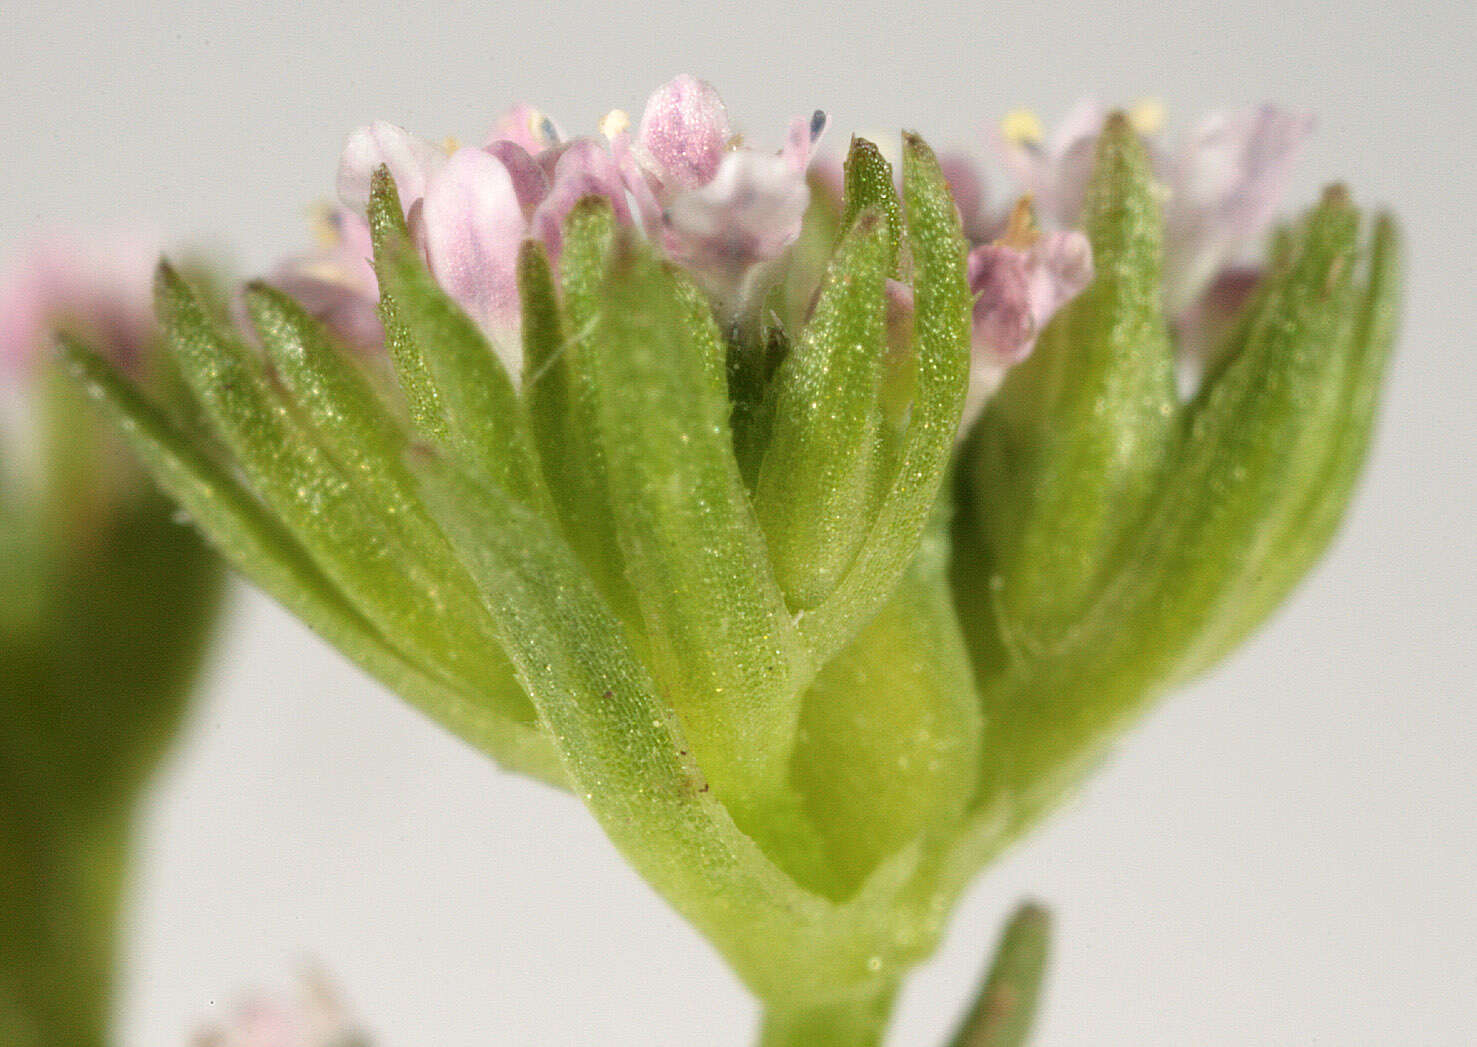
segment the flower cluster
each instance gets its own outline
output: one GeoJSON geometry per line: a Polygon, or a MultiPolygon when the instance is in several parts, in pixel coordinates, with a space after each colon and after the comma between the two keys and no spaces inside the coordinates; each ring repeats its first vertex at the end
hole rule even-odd
{"type": "MultiPolygon", "coordinates": [[[[1311,115],[1270,105],[1207,115],[1173,147],[1162,139],[1163,111],[1156,103],[1143,103],[1129,115],[1146,146],[1164,195],[1164,304],[1191,356],[1204,356],[1222,326],[1218,322],[1240,310],[1264,267],[1238,264],[1240,252],[1261,240],[1277,215],[1298,154],[1314,123],[1311,115]]],[[[1093,98],[1080,99],[1048,139],[1037,116],[1024,110],[1007,115],[993,137],[999,155],[1051,222],[1073,224],[1081,215],[1098,140],[1109,112],[1093,98]]]]}
{"type": "Polygon", "coordinates": [[[1129,115],[1082,106],[1050,144],[1029,114],[1010,116],[996,141],[1027,197],[991,203],[974,168],[903,134],[899,180],[880,145],[854,137],[844,164],[811,163],[826,117],[796,117],[778,150],[745,146],[711,86],[682,76],[655,91],[638,123],[613,111],[595,136],[566,139],[553,121],[525,105],[501,117],[482,147],[441,146],[380,122],[350,136],[324,249],[245,289],[246,339],[172,267],[161,267],[157,295],[170,356],[210,438],[198,440],[80,345],[67,356],[160,481],[245,573],[395,691],[499,762],[575,792],[644,877],[714,942],[767,1007],[765,1045],[875,1044],[903,975],[937,943],[947,911],[983,863],[1052,809],[1111,740],[1159,695],[1218,661],[1271,612],[1331,540],[1366,451],[1393,323],[1400,252],[1391,220],[1365,221],[1339,188],[1282,233],[1263,274],[1238,269],[1236,252],[1267,229],[1307,119],[1269,108],[1216,118],[1166,153],[1151,108],[1129,115]],[[1183,396],[1175,370],[1216,328],[1224,359],[1183,396]],[[389,371],[344,345],[383,346],[389,371]]]}
{"type": "MultiPolygon", "coordinates": [[[[637,227],[698,279],[723,317],[757,306],[801,228],[813,186],[839,200],[842,178],[839,162],[824,156],[808,184],[807,171],[828,121],[823,112],[792,120],[782,149],[772,153],[743,145],[715,88],[683,74],[653,92],[636,127],[622,110],[612,110],[599,124],[599,135],[567,138],[549,115],[523,103],[498,116],[480,148],[433,143],[383,120],[354,131],[345,146],[338,177],[339,205],[322,212],[318,251],[283,262],[274,280],[352,344],[376,347],[383,339],[366,212],[372,172],[383,164],[394,177],[414,240],[438,281],[480,325],[510,365],[518,356],[517,254],[524,239],[537,238],[557,262],[567,216],[581,198],[606,198],[620,222],[637,227]]],[[[973,300],[971,391],[961,428],[967,428],[1009,369],[1026,358],[1052,317],[1092,282],[1092,247],[1077,225],[1107,109],[1089,97],[1076,104],[1049,140],[1034,113],[1015,111],[989,136],[994,151],[1028,195],[1001,211],[991,204],[976,165],[963,153],[940,158],[969,241],[968,278],[973,300]]],[[[1162,142],[1163,111],[1147,102],[1132,110],[1133,124],[1150,150],[1165,198],[1165,300],[1189,364],[1201,363],[1257,283],[1261,267],[1235,264],[1238,252],[1266,233],[1287,185],[1292,163],[1313,122],[1307,115],[1270,106],[1209,115],[1171,151],[1162,142]]],[[[894,314],[905,319],[913,308],[906,285],[895,281],[889,286],[894,314]]]]}
{"type": "Polygon", "coordinates": [[[372,173],[383,164],[394,178],[413,237],[435,278],[481,326],[507,360],[516,361],[520,314],[516,263],[523,240],[537,238],[556,262],[561,252],[564,222],[580,199],[595,195],[608,201],[620,224],[638,227],[699,277],[723,309],[738,311],[752,296],[760,270],[780,258],[798,236],[809,199],[805,169],[827,123],[824,113],[795,118],[778,154],[743,146],[715,89],[691,76],[679,76],[652,94],[634,134],[627,114],[615,109],[600,122],[600,136],[564,137],[555,121],[529,105],[517,105],[498,118],[482,147],[438,145],[384,121],[354,131],[341,158],[337,187],[341,205],[325,215],[324,244],[316,254],[286,262],[276,280],[355,343],[375,341],[377,285],[371,264],[366,214],[372,173]]]}

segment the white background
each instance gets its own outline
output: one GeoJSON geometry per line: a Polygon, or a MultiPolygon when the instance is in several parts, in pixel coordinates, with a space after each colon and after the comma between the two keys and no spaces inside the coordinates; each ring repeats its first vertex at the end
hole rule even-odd
{"type": "MultiPolygon", "coordinates": [[[[1327,562],[1263,634],[1209,679],[1175,698],[1128,741],[1078,802],[978,883],[938,958],[915,978],[902,1004],[895,1043],[933,1047],[954,1018],[1008,906],[1029,893],[1056,909],[1060,942],[1039,1042],[1045,1045],[1469,1045],[1477,1042],[1477,787],[1473,539],[1477,184],[1471,63],[1477,40],[1471,3],[1155,2],[809,4],[763,0],[716,4],[659,0],[626,9],[566,2],[228,3],[57,0],[8,4],[0,23],[0,245],[42,226],[153,216],[174,233],[230,246],[246,271],[306,242],[305,206],[329,193],[342,134],[373,116],[474,139],[507,102],[528,98],[582,133],[613,105],[638,111],[647,91],[679,70],[713,79],[752,138],[778,142],[784,118],[820,105],[834,113],[833,146],[853,130],[914,125],[937,143],[976,141],[987,121],[1022,103],[1056,116],[1083,90],[1120,102],[1158,95],[1182,123],[1206,108],[1272,99],[1318,111],[1321,127],[1300,168],[1299,200],[1333,177],[1348,180],[1359,200],[1395,204],[1410,238],[1409,314],[1373,466],[1349,523],[1327,562]]],[[[306,955],[331,966],[386,1047],[746,1044],[752,1005],[711,952],[620,861],[575,801],[493,769],[364,679],[258,595],[242,593],[206,697],[150,816],[121,1019],[125,1047],[169,1047],[253,987],[283,987],[306,955]]]]}

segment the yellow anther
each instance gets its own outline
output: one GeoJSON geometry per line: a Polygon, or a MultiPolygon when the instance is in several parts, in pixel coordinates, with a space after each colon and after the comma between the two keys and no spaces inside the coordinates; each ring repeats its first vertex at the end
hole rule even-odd
{"type": "Polygon", "coordinates": [[[1041,235],[1035,223],[1033,209],[1033,201],[1030,193],[1022,196],[1013,208],[1009,216],[1004,233],[994,242],[998,245],[1021,250],[1025,250],[1037,243],[1041,235]]]}
{"type": "Polygon", "coordinates": [[[1044,139],[1043,125],[1038,115],[1031,110],[1019,109],[1008,112],[1001,122],[1001,130],[1007,142],[1018,145],[1037,145],[1044,139]]]}
{"type": "Polygon", "coordinates": [[[330,250],[338,246],[342,238],[341,229],[335,217],[333,208],[323,202],[310,208],[309,220],[311,232],[315,241],[321,249],[330,250]]]}
{"type": "Polygon", "coordinates": [[[631,125],[631,120],[628,114],[620,109],[613,109],[601,119],[598,126],[601,134],[609,140],[612,140],[628,131],[631,125]]]}
{"type": "Polygon", "coordinates": [[[1166,119],[1166,109],[1162,101],[1156,98],[1148,98],[1139,101],[1133,105],[1129,111],[1130,124],[1139,135],[1146,137],[1156,135],[1163,129],[1166,119]]]}
{"type": "Polygon", "coordinates": [[[441,150],[448,155],[452,154],[460,148],[460,144],[458,140],[455,136],[448,135],[441,141],[441,150]]]}

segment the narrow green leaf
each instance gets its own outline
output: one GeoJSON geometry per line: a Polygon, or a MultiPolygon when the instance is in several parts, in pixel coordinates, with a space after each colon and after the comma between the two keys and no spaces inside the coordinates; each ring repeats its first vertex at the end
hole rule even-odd
{"type": "Polygon", "coordinates": [[[793,611],[811,609],[831,593],[869,531],[876,508],[877,437],[882,356],[886,350],[884,280],[890,266],[888,230],[876,211],[868,211],[855,222],[834,257],[814,316],[776,376],[776,400],[771,435],[754,492],[755,510],[767,538],[774,571],[793,611]]]}
{"type": "Polygon", "coordinates": [[[829,599],[803,619],[802,630],[822,661],[845,644],[886,600],[918,550],[918,544],[938,496],[957,431],[968,380],[971,299],[965,272],[966,247],[953,198],[931,150],[918,136],[909,134],[904,139],[904,196],[907,212],[908,243],[913,262],[915,311],[913,324],[914,390],[891,481],[885,483],[875,523],[846,574],[829,599]]]}
{"type": "MultiPolygon", "coordinates": [[[[1201,641],[1223,621],[1235,621],[1239,596],[1264,563],[1285,523],[1282,510],[1324,479],[1308,470],[1308,449],[1329,438],[1327,405],[1337,402],[1348,361],[1340,359],[1355,305],[1353,279],[1358,217],[1346,201],[1331,198],[1309,216],[1288,265],[1272,278],[1247,343],[1193,406],[1180,428],[1171,471],[1093,605],[1066,639],[1045,652],[1014,645],[1015,658],[988,669],[981,681],[991,776],[980,805],[1009,802],[1020,825],[1052,806],[1114,736],[1168,686],[1205,664],[1201,641]]],[[[1010,621],[997,618],[990,627],[1008,636],[1010,621]]]]}
{"type": "Polygon", "coordinates": [[[564,293],[564,339],[561,348],[550,346],[539,349],[541,365],[530,377],[526,394],[532,423],[549,480],[549,489],[567,538],[613,611],[640,637],[640,613],[628,579],[610,498],[604,449],[597,437],[593,380],[588,361],[592,352],[590,341],[604,307],[603,286],[616,231],[615,217],[607,200],[589,196],[577,204],[567,220],[559,273],[564,293]]]}
{"type": "Polygon", "coordinates": [[[1161,307],[1162,218],[1155,177],[1143,143],[1124,117],[1111,118],[1100,139],[1082,220],[1092,244],[1096,275],[1092,283],[1043,333],[1031,358],[1013,370],[989,406],[971,443],[969,477],[976,491],[976,519],[993,573],[991,597],[1011,641],[1028,652],[1050,649],[1074,629],[1115,563],[1125,538],[1138,530],[1144,509],[1163,472],[1179,414],[1171,347],[1161,307]]]}
{"type": "Polygon", "coordinates": [[[110,413],[141,462],[232,565],[394,692],[403,695],[428,715],[508,767],[557,784],[564,774],[544,734],[536,728],[520,725],[475,703],[406,657],[351,605],[280,522],[268,512],[230,474],[207,457],[93,351],[69,339],[63,343],[63,356],[76,377],[110,413]]]}
{"type": "Polygon", "coordinates": [[[1328,547],[1346,511],[1369,451],[1383,377],[1394,340],[1400,290],[1400,244],[1393,220],[1383,215],[1375,224],[1366,271],[1358,292],[1359,306],[1343,340],[1328,350],[1334,358],[1323,395],[1315,401],[1324,408],[1319,412],[1308,406],[1301,411],[1302,438],[1287,451],[1306,467],[1286,482],[1287,506],[1275,515],[1276,535],[1259,544],[1263,554],[1247,563],[1232,611],[1202,639],[1181,672],[1188,677],[1210,667],[1241,643],[1286,597],[1328,547]]]}
{"type": "Polygon", "coordinates": [[[773,792],[783,780],[797,716],[806,658],[769,565],[763,536],[755,519],[735,460],[729,426],[722,343],[704,297],[634,244],[617,244],[591,334],[582,346],[614,518],[631,585],[645,623],[652,670],[678,713],[705,771],[729,802],[742,804],[773,792]]]}
{"type": "Polygon", "coordinates": [[[450,619],[464,624],[479,636],[478,652],[486,670],[480,678],[507,681],[497,692],[507,697],[505,712],[522,722],[533,722],[533,710],[512,682],[511,670],[497,645],[492,627],[472,581],[455,561],[451,547],[418,498],[418,489],[404,461],[407,445],[406,434],[361,374],[328,339],[321,326],[287,295],[259,283],[248,289],[245,301],[278,376],[290,390],[327,452],[365,495],[380,520],[432,581],[450,619]]]}
{"type": "Polygon", "coordinates": [[[469,467],[533,505],[547,502],[536,453],[520,400],[509,376],[482,331],[436,283],[415,251],[403,243],[387,251],[381,281],[396,303],[397,314],[426,364],[444,416],[452,448],[469,467]]]}
{"type": "Polygon", "coordinates": [[[1042,906],[1026,902],[1015,911],[1005,929],[986,980],[962,1026],[951,1043],[951,1047],[1024,1047],[1029,1041],[1049,957],[1050,915],[1042,906]]]}
{"type": "Polygon", "coordinates": [[[873,142],[854,136],[844,167],[844,195],[843,212],[839,229],[844,236],[865,212],[873,209],[883,218],[889,246],[886,276],[900,277],[900,264],[905,226],[902,207],[895,188],[893,169],[873,142]]]}
{"type": "Polygon", "coordinates": [[[879,947],[876,927],[868,922],[875,910],[840,909],[795,885],[737,827],[701,768],[672,708],[658,697],[658,686],[623,638],[623,632],[570,549],[547,522],[505,494],[459,473],[446,462],[423,461],[427,498],[483,586],[486,599],[518,671],[561,752],[573,784],[616,845],[651,884],[717,945],[747,984],[764,1000],[808,999],[877,977],[867,962],[879,947]]]}
{"type": "Polygon", "coordinates": [[[158,284],[159,313],[174,359],[259,495],[283,521],[334,584],[383,634],[449,679],[464,681],[473,693],[485,694],[495,711],[515,714],[528,706],[509,694],[474,625],[452,617],[438,575],[398,542],[380,511],[305,430],[277,389],[269,383],[258,359],[240,342],[222,332],[202,310],[188,287],[167,265],[161,267],[158,284]]]}
{"type": "Polygon", "coordinates": [[[389,255],[410,242],[398,191],[387,167],[381,166],[372,174],[370,198],[367,211],[379,289],[378,311],[386,337],[386,347],[394,363],[412,422],[426,439],[445,445],[450,432],[442,402],[421,348],[407,328],[397,297],[386,288],[390,268],[389,255]]]}

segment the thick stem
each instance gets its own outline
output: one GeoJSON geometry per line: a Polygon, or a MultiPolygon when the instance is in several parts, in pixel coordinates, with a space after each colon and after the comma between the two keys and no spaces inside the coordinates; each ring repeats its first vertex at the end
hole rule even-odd
{"type": "Polygon", "coordinates": [[[25,860],[8,868],[0,900],[0,1041],[11,1047],[107,1047],[115,981],[121,904],[127,869],[128,834],[125,819],[107,819],[111,824],[89,829],[73,825],[25,826],[29,831],[17,840],[14,823],[6,825],[6,849],[19,846],[25,860]]]}
{"type": "Polygon", "coordinates": [[[758,1047],[881,1047],[898,986],[890,985],[874,996],[799,1007],[771,1007],[765,1010],[758,1047]]]}

